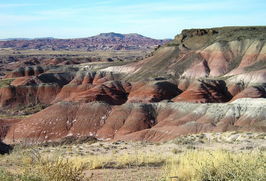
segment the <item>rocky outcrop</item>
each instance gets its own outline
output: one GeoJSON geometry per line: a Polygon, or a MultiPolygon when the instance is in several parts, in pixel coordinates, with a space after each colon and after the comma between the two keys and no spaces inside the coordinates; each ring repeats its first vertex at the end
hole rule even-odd
{"type": "Polygon", "coordinates": [[[0,154],[4,154],[9,153],[12,149],[12,147],[8,145],[7,145],[0,141],[0,154]]]}

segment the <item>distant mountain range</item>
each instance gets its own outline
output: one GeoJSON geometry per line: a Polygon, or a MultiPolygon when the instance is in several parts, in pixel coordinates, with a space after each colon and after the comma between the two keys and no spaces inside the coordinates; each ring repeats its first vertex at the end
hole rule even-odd
{"type": "Polygon", "coordinates": [[[42,38],[29,39],[25,38],[13,38],[15,39],[10,38],[5,40],[0,41],[0,48],[13,48],[19,50],[33,49],[46,50],[84,50],[88,51],[101,50],[129,50],[148,49],[152,48],[156,46],[164,44],[170,41],[169,39],[160,40],[147,37],[143,36],[139,34],[122,34],[116,33],[110,32],[112,33],[102,33],[98,35],[90,37],[85,38],[65,39],[58,39],[50,37],[42,38]]]}

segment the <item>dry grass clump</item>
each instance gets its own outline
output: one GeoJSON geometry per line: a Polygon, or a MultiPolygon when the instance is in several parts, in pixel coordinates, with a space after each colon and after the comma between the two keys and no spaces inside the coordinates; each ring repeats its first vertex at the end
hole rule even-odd
{"type": "Polygon", "coordinates": [[[168,159],[168,157],[166,156],[156,154],[152,153],[134,153],[132,154],[126,153],[124,154],[119,154],[99,155],[94,155],[70,158],[69,161],[73,163],[75,165],[86,165],[87,170],[88,169],[96,169],[117,168],[123,168],[142,167],[146,166],[153,167],[159,167],[164,165],[168,159]]]}
{"type": "Polygon", "coordinates": [[[166,179],[174,181],[239,181],[263,181],[266,177],[266,153],[264,153],[257,151],[242,153],[234,153],[226,151],[189,151],[172,158],[171,158],[165,167],[166,173],[166,179]]]}
{"type": "Polygon", "coordinates": [[[36,167],[30,167],[30,169],[26,170],[26,175],[30,175],[30,173],[34,173],[33,176],[36,175],[40,177],[42,181],[52,181],[50,180],[57,181],[80,181],[84,180],[84,174],[83,176],[84,167],[80,166],[76,166],[67,160],[61,159],[60,158],[55,160],[54,161],[41,159],[35,166],[36,167]]]}
{"type": "Polygon", "coordinates": [[[83,165],[75,165],[70,162],[66,159],[61,158],[59,157],[55,157],[51,158],[42,156],[38,154],[39,153],[34,151],[28,154],[24,153],[19,156],[14,155],[14,153],[8,156],[2,161],[13,161],[14,166],[17,169],[13,170],[12,169],[8,171],[0,168],[0,180],[9,181],[67,181],[81,181],[85,180],[83,172],[85,168],[83,165]]]}
{"type": "Polygon", "coordinates": [[[85,168],[81,167],[74,166],[66,160],[60,159],[59,159],[52,161],[48,161],[43,159],[39,161],[39,162],[27,167],[25,167],[25,170],[21,173],[12,173],[4,170],[0,170],[0,180],[7,181],[59,181],[81,181],[85,180],[83,172],[85,168]]]}
{"type": "Polygon", "coordinates": [[[0,172],[0,178],[6,178],[2,180],[31,181],[51,181],[49,180],[58,181],[81,181],[85,180],[84,173],[85,170],[103,169],[120,169],[129,170],[133,168],[161,168],[165,164],[168,159],[168,156],[159,155],[154,153],[142,153],[136,152],[129,154],[130,153],[116,154],[93,155],[81,156],[76,156],[65,158],[63,158],[54,153],[44,154],[40,155],[38,149],[34,148],[18,152],[17,148],[14,152],[9,155],[3,156],[2,160],[6,168],[10,168],[4,171],[0,172]]]}

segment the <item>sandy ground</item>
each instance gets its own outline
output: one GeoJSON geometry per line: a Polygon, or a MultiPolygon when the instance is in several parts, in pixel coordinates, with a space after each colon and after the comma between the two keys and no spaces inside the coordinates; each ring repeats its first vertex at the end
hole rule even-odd
{"type": "Polygon", "coordinates": [[[183,152],[187,150],[195,149],[214,150],[220,149],[232,151],[239,151],[259,149],[266,150],[266,133],[236,132],[226,132],[224,133],[206,133],[194,135],[183,136],[171,141],[159,143],[141,142],[127,142],[123,141],[111,142],[100,142],[92,143],[74,144],[58,146],[54,147],[50,146],[44,147],[39,147],[35,148],[41,153],[51,153],[59,155],[64,155],[64,157],[83,156],[92,155],[125,154],[142,153],[167,154],[174,154],[174,152],[183,152]]]}

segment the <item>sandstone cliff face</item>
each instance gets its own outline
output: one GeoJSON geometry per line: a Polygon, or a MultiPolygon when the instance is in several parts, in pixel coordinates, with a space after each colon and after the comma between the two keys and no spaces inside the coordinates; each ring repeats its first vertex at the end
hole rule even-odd
{"type": "Polygon", "coordinates": [[[68,136],[94,136],[100,139],[160,141],[169,140],[181,135],[205,132],[220,132],[232,130],[266,131],[266,27],[229,27],[223,28],[185,30],[171,42],[155,51],[152,56],[142,60],[124,65],[110,64],[115,66],[103,67],[99,64],[91,65],[79,65],[71,70],[58,67],[53,69],[37,69],[25,68],[10,74],[9,78],[14,78],[9,85],[0,87],[0,102],[2,107],[13,105],[42,103],[51,104],[48,108],[31,116],[11,125],[7,131],[4,140],[9,143],[28,142],[39,142],[56,141],[68,136]]]}

